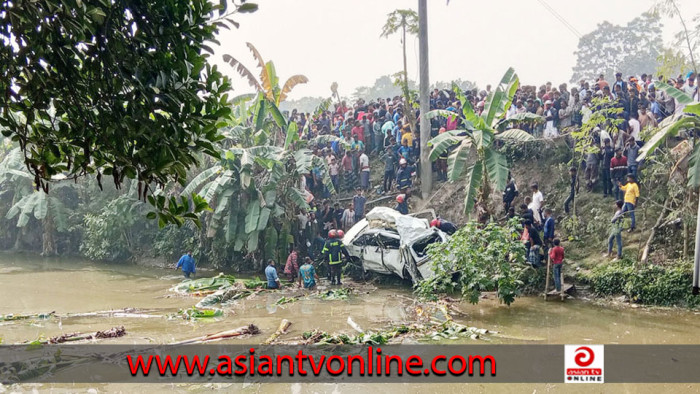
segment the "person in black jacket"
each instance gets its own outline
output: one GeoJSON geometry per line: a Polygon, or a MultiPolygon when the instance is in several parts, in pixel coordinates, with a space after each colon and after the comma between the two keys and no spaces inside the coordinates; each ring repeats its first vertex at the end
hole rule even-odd
{"type": "Polygon", "coordinates": [[[568,214],[570,211],[570,203],[574,203],[575,195],[579,190],[579,181],[577,175],[577,168],[573,166],[569,169],[570,177],[570,193],[568,197],[564,203],[565,212],[568,214]]]}
{"type": "Polygon", "coordinates": [[[507,212],[510,208],[512,203],[519,194],[513,178],[511,177],[509,180],[503,193],[503,203],[504,211],[507,212]]]}
{"type": "Polygon", "coordinates": [[[601,179],[603,187],[604,196],[613,195],[612,187],[613,189],[611,178],[611,168],[610,164],[612,159],[615,155],[615,151],[612,146],[610,138],[605,138],[603,141],[604,145],[601,151],[602,155],[601,174],[601,179]]]}
{"type": "Polygon", "coordinates": [[[521,204],[520,207],[520,213],[521,223],[523,226],[527,223],[534,223],[534,214],[532,210],[528,208],[528,204],[521,204]]]}

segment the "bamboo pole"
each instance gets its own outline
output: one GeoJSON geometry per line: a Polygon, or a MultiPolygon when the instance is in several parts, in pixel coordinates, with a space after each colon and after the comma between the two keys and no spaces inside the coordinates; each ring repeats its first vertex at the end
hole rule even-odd
{"type": "Polygon", "coordinates": [[[546,279],[544,292],[544,296],[545,302],[547,299],[549,285],[550,275],[550,261],[549,254],[547,254],[547,262],[546,279]]]}
{"type": "MultiPolygon", "coordinates": [[[[565,289],[564,282],[563,270],[560,273],[560,282],[561,286],[560,289],[560,293],[561,301],[564,301],[565,297],[565,294],[564,287],[565,289]]],[[[561,267],[563,268],[563,266],[561,267]]]]}

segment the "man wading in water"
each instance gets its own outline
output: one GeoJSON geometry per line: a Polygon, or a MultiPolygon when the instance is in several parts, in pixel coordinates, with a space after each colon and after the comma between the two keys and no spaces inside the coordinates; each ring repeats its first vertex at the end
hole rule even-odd
{"type": "Polygon", "coordinates": [[[182,266],[182,271],[185,278],[189,278],[191,273],[194,275],[196,273],[195,262],[194,258],[192,257],[192,253],[193,252],[189,251],[180,258],[175,268],[175,271],[182,266]]]}

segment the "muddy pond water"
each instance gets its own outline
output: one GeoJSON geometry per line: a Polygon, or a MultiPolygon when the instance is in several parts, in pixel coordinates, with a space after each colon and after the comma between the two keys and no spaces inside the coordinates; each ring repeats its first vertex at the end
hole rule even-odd
{"type": "MultiPolygon", "coordinates": [[[[283,305],[275,304],[283,294],[278,292],[263,292],[250,299],[242,300],[227,308],[222,318],[193,321],[170,317],[180,310],[192,307],[198,299],[176,296],[167,289],[183,280],[175,270],[120,264],[107,264],[75,259],[44,259],[32,256],[0,254],[0,314],[30,314],[54,312],[63,316],[72,314],[128,308],[146,311],[155,318],[91,316],[60,319],[0,322],[0,337],[5,345],[76,332],[93,332],[123,325],[129,334],[108,343],[169,343],[254,323],[264,334],[243,340],[247,343],[258,343],[275,330],[284,317],[293,323],[286,337],[298,337],[305,331],[316,329],[336,333],[354,333],[347,321],[348,317],[365,330],[379,329],[408,320],[407,305],[411,303],[411,288],[396,286],[379,286],[373,291],[352,296],[347,300],[326,300],[310,298],[283,305]]],[[[462,324],[499,331],[504,336],[490,338],[491,343],[541,343],[554,344],[577,343],[630,344],[700,344],[700,315],[691,311],[670,309],[666,310],[597,305],[577,300],[544,302],[541,298],[522,297],[509,307],[485,299],[477,305],[460,304],[459,308],[465,315],[453,318],[462,324]]],[[[85,392],[89,389],[110,392],[210,391],[214,390],[254,392],[368,392],[370,385],[315,384],[311,385],[209,385],[205,386],[167,385],[140,386],[127,384],[79,385],[45,385],[20,385],[11,389],[23,391],[39,390],[85,392]]],[[[434,385],[382,385],[382,390],[389,392],[461,392],[467,389],[472,392],[557,392],[562,391],[591,392],[590,389],[567,387],[563,384],[535,385],[434,385]]],[[[595,388],[594,392],[663,392],[669,390],[677,392],[696,392],[700,386],[686,385],[609,385],[595,388]]],[[[214,276],[216,272],[202,272],[200,276],[214,276]]],[[[471,341],[463,338],[453,343],[471,341]]],[[[0,392],[10,387],[0,387],[0,392]]]]}

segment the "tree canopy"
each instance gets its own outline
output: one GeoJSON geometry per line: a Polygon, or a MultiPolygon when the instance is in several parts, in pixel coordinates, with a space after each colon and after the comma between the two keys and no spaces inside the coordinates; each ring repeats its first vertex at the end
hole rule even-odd
{"type": "Polygon", "coordinates": [[[231,113],[226,92],[230,89],[229,80],[206,61],[212,50],[207,44],[217,43],[214,37],[219,28],[238,25],[228,17],[234,12],[253,12],[258,6],[248,3],[234,4],[234,9],[226,13],[226,0],[215,4],[207,0],[178,1],[174,0],[113,1],[103,0],[16,0],[2,2],[0,6],[0,61],[2,65],[0,83],[0,125],[3,135],[19,143],[36,186],[48,192],[50,180],[95,174],[100,185],[103,176],[112,176],[115,186],[120,187],[125,178],[136,179],[144,185],[138,196],[145,197],[149,185],[163,185],[171,181],[185,182],[187,170],[196,165],[198,154],[219,155],[213,145],[220,137],[217,131],[217,120],[231,113]]]}
{"type": "Polygon", "coordinates": [[[610,79],[617,71],[622,72],[624,76],[635,75],[641,72],[648,72],[653,73],[657,66],[657,59],[663,48],[660,17],[649,13],[645,13],[631,21],[625,26],[614,25],[606,21],[602,23],[592,32],[581,37],[576,51],[577,61],[573,69],[572,82],[577,82],[581,79],[594,80],[599,74],[603,74],[610,79]]]}

